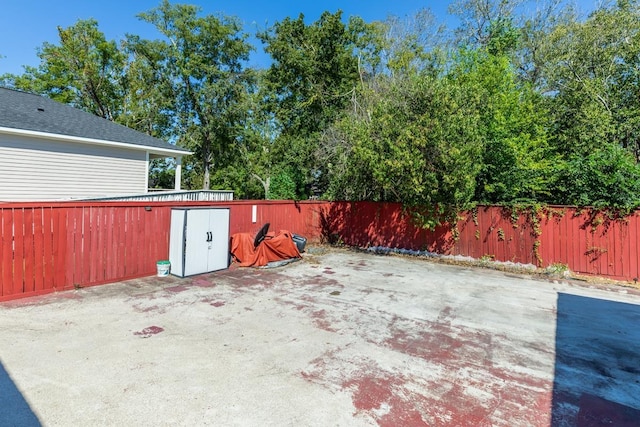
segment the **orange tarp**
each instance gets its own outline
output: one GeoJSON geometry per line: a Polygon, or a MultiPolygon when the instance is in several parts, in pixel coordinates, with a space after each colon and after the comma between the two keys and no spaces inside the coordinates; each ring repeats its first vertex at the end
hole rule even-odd
{"type": "Polygon", "coordinates": [[[231,240],[230,244],[232,257],[243,267],[248,267],[252,266],[257,267],[266,265],[270,262],[286,260],[301,257],[297,247],[292,238],[292,234],[284,229],[280,231],[268,233],[265,238],[258,246],[254,248],[254,236],[249,233],[237,233],[231,236],[231,240]]]}

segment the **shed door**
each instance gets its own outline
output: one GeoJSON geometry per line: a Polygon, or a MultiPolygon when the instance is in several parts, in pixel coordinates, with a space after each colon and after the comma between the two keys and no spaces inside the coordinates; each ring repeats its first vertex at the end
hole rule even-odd
{"type": "Polygon", "coordinates": [[[208,246],[209,256],[208,271],[214,271],[228,268],[229,252],[229,209],[210,209],[209,229],[211,232],[211,241],[208,246]]]}
{"type": "Polygon", "coordinates": [[[193,209],[187,211],[187,219],[185,237],[185,276],[203,273],[208,271],[209,246],[208,239],[210,230],[209,227],[209,210],[203,209],[193,209]]]}

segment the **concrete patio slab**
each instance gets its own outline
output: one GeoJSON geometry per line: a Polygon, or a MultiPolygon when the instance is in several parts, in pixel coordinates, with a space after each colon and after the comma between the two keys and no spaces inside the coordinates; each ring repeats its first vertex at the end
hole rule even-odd
{"type": "Polygon", "coordinates": [[[486,269],[445,265],[412,258],[332,250],[277,269],[232,269],[185,279],[154,277],[0,304],[0,425],[94,426],[99,425],[334,426],[561,426],[640,425],[640,292],[635,289],[570,282],[553,282],[486,269]]]}

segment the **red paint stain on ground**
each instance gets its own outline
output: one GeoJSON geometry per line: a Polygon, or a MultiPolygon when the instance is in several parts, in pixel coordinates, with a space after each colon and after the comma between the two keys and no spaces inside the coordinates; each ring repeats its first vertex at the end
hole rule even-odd
{"type": "Polygon", "coordinates": [[[136,305],[134,308],[137,311],[142,313],[146,313],[155,311],[159,311],[159,307],[157,305],[153,305],[148,307],[141,307],[136,305]]]}
{"type": "Polygon", "coordinates": [[[133,334],[142,338],[146,338],[164,331],[165,330],[161,327],[155,326],[152,326],[145,328],[141,331],[137,331],[133,334]]]}
{"type": "Polygon", "coordinates": [[[331,322],[327,318],[326,310],[322,309],[322,310],[313,311],[311,314],[314,324],[319,328],[326,331],[332,332],[336,332],[338,330],[331,326],[331,322]]]}
{"type": "Polygon", "coordinates": [[[484,403],[483,405],[470,399],[466,391],[466,386],[455,382],[450,384],[450,389],[445,393],[440,398],[437,406],[431,407],[434,409],[432,414],[438,421],[446,421],[446,425],[465,427],[490,427],[494,425],[491,419],[492,408],[485,406],[486,404],[497,406],[499,401],[495,396],[493,400],[484,403]]]}
{"type": "Polygon", "coordinates": [[[452,317],[453,311],[452,307],[448,306],[445,306],[440,312],[438,318],[440,320],[444,320],[449,319],[452,317]]]}
{"type": "Polygon", "coordinates": [[[395,350],[416,357],[432,361],[436,360],[444,362],[449,361],[456,356],[465,344],[462,340],[453,338],[452,336],[442,331],[434,330],[416,332],[412,333],[402,330],[396,329],[393,333],[392,337],[386,340],[385,344],[395,350]]]}
{"type": "Polygon", "coordinates": [[[188,289],[186,286],[182,285],[176,285],[178,286],[169,287],[165,288],[165,290],[170,292],[179,293],[187,290],[188,289]]]}
{"type": "Polygon", "coordinates": [[[388,402],[393,395],[392,384],[390,378],[381,378],[363,377],[365,378],[352,379],[344,384],[344,388],[357,387],[352,397],[355,408],[361,411],[369,411],[373,409],[379,409],[384,403],[388,402]]]}
{"type": "Polygon", "coordinates": [[[311,369],[306,371],[302,371],[301,374],[304,379],[310,382],[323,383],[328,368],[327,363],[336,360],[336,353],[340,351],[340,348],[334,348],[336,349],[329,350],[320,356],[312,360],[310,364],[311,369]]]}
{"type": "Polygon", "coordinates": [[[348,380],[343,384],[343,388],[353,389],[352,400],[357,412],[367,412],[382,427],[394,427],[398,426],[415,427],[428,426],[413,400],[416,396],[412,395],[405,387],[406,380],[400,377],[394,377],[390,375],[380,376],[371,376],[365,375],[348,380]]]}
{"type": "Polygon", "coordinates": [[[265,270],[259,270],[243,267],[231,272],[227,271],[219,273],[222,276],[231,279],[235,287],[249,288],[256,287],[271,288],[280,283],[287,281],[288,277],[276,272],[273,272],[265,270]]]}
{"type": "Polygon", "coordinates": [[[213,287],[214,285],[214,283],[208,280],[202,279],[196,279],[192,281],[192,284],[198,287],[205,288],[213,287]]]}
{"type": "MultiPolygon", "coordinates": [[[[449,320],[452,314],[451,309],[444,309],[436,322],[408,322],[398,318],[392,320],[389,329],[391,336],[380,344],[413,357],[446,367],[445,381],[435,382],[427,388],[431,394],[440,396],[437,400],[424,396],[419,408],[431,423],[442,425],[479,427],[483,426],[506,425],[505,414],[518,413],[518,425],[535,426],[549,426],[550,422],[552,381],[527,375],[514,370],[493,366],[492,353],[500,350],[500,345],[489,333],[452,326],[449,320]],[[462,370],[467,373],[464,381],[459,384],[456,379],[456,373],[462,370]],[[482,400],[469,394],[469,390],[476,390],[483,394],[482,400]],[[497,411],[502,415],[493,415],[497,411]]],[[[532,362],[524,358],[512,364],[525,367],[532,362]]]]}
{"type": "Polygon", "coordinates": [[[355,266],[352,262],[348,264],[353,265],[353,269],[357,271],[366,271],[367,263],[364,261],[359,261],[355,266]]]}
{"type": "MultiPolygon", "coordinates": [[[[551,423],[552,417],[553,397],[553,393],[550,389],[549,391],[539,393],[536,401],[528,406],[527,416],[531,423],[531,425],[540,426],[556,425],[551,423]]],[[[553,385],[549,383],[549,388],[553,385]]]]}
{"type": "Polygon", "coordinates": [[[303,371],[301,371],[300,374],[304,379],[310,382],[317,382],[319,379],[318,375],[316,374],[311,373],[303,371]]]}
{"type": "Polygon", "coordinates": [[[429,426],[423,419],[420,413],[416,411],[407,413],[395,413],[389,414],[383,417],[377,423],[382,427],[396,427],[400,426],[411,427],[416,427],[429,426]]]}
{"type": "MultiPolygon", "coordinates": [[[[305,280],[305,285],[313,288],[318,287],[327,287],[331,286],[335,288],[340,288],[341,290],[345,286],[334,279],[328,278],[321,275],[316,275],[305,280]]],[[[331,272],[327,274],[334,274],[334,272],[331,272]]]]}
{"type": "MultiPolygon", "coordinates": [[[[337,377],[342,379],[339,383],[342,389],[350,391],[356,412],[368,416],[380,426],[385,427],[406,426],[410,427],[433,426],[478,427],[500,426],[504,427],[513,425],[504,414],[517,414],[518,426],[549,426],[549,421],[537,423],[525,406],[505,404],[505,393],[521,393],[519,386],[507,392],[509,386],[500,381],[493,381],[489,378],[468,376],[463,381],[455,381],[456,376],[453,371],[448,375],[448,379],[442,378],[425,383],[412,378],[410,372],[404,373],[388,371],[369,360],[351,360],[351,368],[343,370],[339,369],[346,361],[342,359],[340,349],[334,349],[311,362],[312,368],[300,374],[308,381],[319,383],[334,383],[337,377]],[[494,417],[495,412],[501,414],[494,417]]],[[[529,405],[533,404],[539,411],[539,406],[535,401],[535,397],[539,397],[537,393],[525,394],[524,399],[530,398],[529,405]]],[[[452,358],[452,369],[457,370],[457,360],[452,358]]],[[[548,395],[542,404],[546,403],[547,413],[550,399],[548,395]]]]}
{"type": "Polygon", "coordinates": [[[221,307],[225,305],[225,302],[223,301],[215,301],[209,304],[212,306],[215,307],[221,307]]]}

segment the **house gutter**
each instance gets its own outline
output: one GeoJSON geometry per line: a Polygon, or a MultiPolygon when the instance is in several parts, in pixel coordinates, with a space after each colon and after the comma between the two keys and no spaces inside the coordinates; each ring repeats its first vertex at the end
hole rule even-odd
{"type": "Polygon", "coordinates": [[[121,142],[74,136],[35,131],[4,127],[0,127],[0,133],[5,134],[52,140],[66,142],[80,143],[103,146],[115,147],[143,151],[157,155],[161,155],[169,157],[179,157],[192,154],[194,153],[180,148],[172,149],[167,149],[150,146],[121,142]]]}

